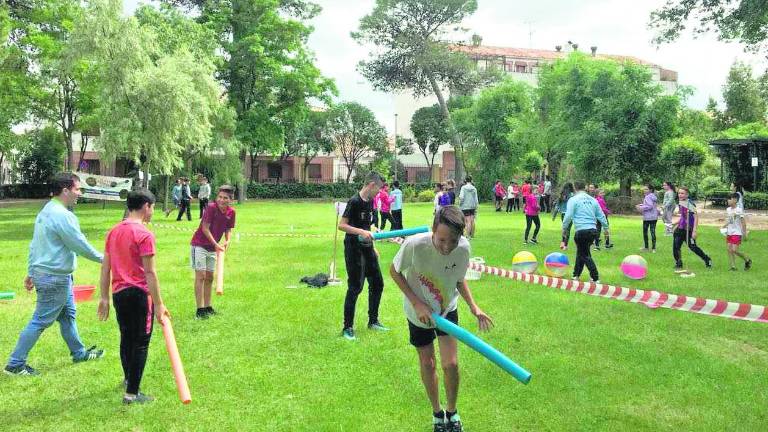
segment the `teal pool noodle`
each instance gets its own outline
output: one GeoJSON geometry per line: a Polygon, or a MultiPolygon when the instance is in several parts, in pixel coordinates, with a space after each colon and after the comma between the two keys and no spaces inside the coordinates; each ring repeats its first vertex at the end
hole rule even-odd
{"type": "MultiPolygon", "coordinates": [[[[416,234],[429,232],[429,226],[422,226],[400,230],[390,231],[386,231],[378,232],[373,234],[373,240],[380,240],[389,238],[404,237],[416,234]]],[[[360,240],[363,239],[359,236],[360,240]]]]}
{"type": "Polygon", "coordinates": [[[470,332],[460,327],[436,313],[432,313],[432,318],[438,329],[454,337],[470,347],[510,374],[523,384],[528,384],[532,377],[531,373],[515,363],[502,353],[491,346],[470,332]]]}
{"type": "Polygon", "coordinates": [[[15,292],[0,292],[0,300],[11,300],[15,298],[15,292]]]}

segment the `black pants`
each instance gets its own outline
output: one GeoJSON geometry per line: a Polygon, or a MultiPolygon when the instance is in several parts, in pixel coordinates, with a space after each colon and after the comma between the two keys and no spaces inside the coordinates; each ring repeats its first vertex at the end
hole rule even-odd
{"type": "Polygon", "coordinates": [[[532,223],[535,224],[535,227],[532,239],[536,241],[540,228],[540,219],[539,215],[532,216],[526,215],[526,221],[525,240],[527,243],[529,236],[530,229],[532,223]]]}
{"type": "Polygon", "coordinates": [[[125,379],[127,383],[126,394],[138,394],[148,354],[148,349],[153,328],[153,313],[149,297],[144,291],[138,288],[127,288],[113,295],[114,306],[121,336],[120,347],[120,356],[125,379]]]}
{"type": "Polygon", "coordinates": [[[394,222],[390,213],[388,212],[382,212],[384,211],[380,212],[380,224],[381,222],[380,228],[382,231],[385,230],[387,220],[389,220],[392,226],[394,226],[394,222]]]}
{"type": "Polygon", "coordinates": [[[191,221],[191,211],[190,209],[191,205],[191,201],[182,199],[180,202],[179,208],[179,212],[177,217],[177,221],[180,221],[182,219],[182,215],[186,212],[187,220],[191,221]]]}
{"type": "MultiPolygon", "coordinates": [[[[594,244],[595,246],[599,248],[600,246],[600,236],[602,232],[602,223],[599,221],[597,221],[597,230],[598,234],[595,239],[594,244]]],[[[611,244],[609,235],[605,235],[605,245],[607,246],[611,244]]],[[[607,215],[606,218],[607,220],[607,215]]]]}
{"type": "Polygon", "coordinates": [[[199,217],[201,220],[205,209],[208,205],[209,203],[209,199],[205,198],[200,198],[199,201],[200,211],[200,215],[199,217]]]}
{"type": "Polygon", "coordinates": [[[540,209],[546,213],[550,213],[550,195],[542,194],[539,199],[539,205],[540,209]]]}
{"type": "Polygon", "coordinates": [[[345,299],[344,308],[344,328],[352,328],[354,324],[354,318],[357,299],[363,288],[364,282],[367,278],[369,295],[368,304],[369,325],[378,321],[378,310],[383,291],[384,284],[378,260],[372,247],[363,247],[359,245],[357,238],[347,237],[345,241],[345,260],[348,279],[348,288],[345,299]]]}
{"type": "MultiPolygon", "coordinates": [[[[567,227],[563,228],[562,238],[561,240],[564,245],[567,246],[569,242],[571,227],[572,227],[572,223],[573,222],[569,223],[567,227]]],[[[561,223],[564,219],[564,213],[560,213],[561,219],[561,223]]]]}
{"type": "Polygon", "coordinates": [[[513,210],[520,210],[520,199],[519,197],[515,197],[514,199],[513,197],[513,210]]]}
{"type": "Polygon", "coordinates": [[[512,212],[514,203],[514,198],[509,198],[507,199],[506,212],[512,212]]]}
{"type": "Polygon", "coordinates": [[[706,263],[710,262],[710,257],[696,244],[696,240],[692,238],[693,229],[689,226],[688,230],[677,228],[673,234],[673,256],[676,263],[676,267],[683,267],[683,263],[681,257],[681,248],[684,243],[688,244],[689,249],[702,259],[706,263]]]}
{"type": "Polygon", "coordinates": [[[402,210],[392,210],[391,213],[392,220],[393,230],[401,230],[403,229],[402,218],[402,210]]]}
{"type": "Polygon", "coordinates": [[[644,219],[643,224],[643,230],[644,248],[648,249],[649,245],[648,238],[648,233],[650,229],[651,240],[652,242],[652,249],[656,249],[656,230],[657,220],[645,221],[644,219]]]}
{"type": "Polygon", "coordinates": [[[377,228],[379,228],[379,223],[378,210],[374,209],[372,213],[372,219],[373,225],[377,228]]]}
{"type": "Polygon", "coordinates": [[[599,231],[596,229],[589,229],[577,231],[574,236],[574,241],[576,244],[577,252],[573,275],[575,277],[579,277],[581,274],[585,265],[589,270],[591,278],[595,281],[599,280],[599,275],[598,270],[591,256],[591,247],[597,237],[599,237],[599,231]]]}

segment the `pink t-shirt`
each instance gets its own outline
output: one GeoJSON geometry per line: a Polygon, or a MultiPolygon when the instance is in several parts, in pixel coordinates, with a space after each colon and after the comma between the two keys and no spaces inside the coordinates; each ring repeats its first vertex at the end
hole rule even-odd
{"type": "Polygon", "coordinates": [[[522,186],[521,190],[523,197],[531,192],[531,185],[526,183],[522,186]]]}
{"type": "Polygon", "coordinates": [[[604,198],[600,196],[597,196],[596,199],[601,209],[604,213],[606,216],[612,213],[611,212],[608,208],[607,204],[604,198]]]}
{"type": "Polygon", "coordinates": [[[228,206],[225,212],[221,211],[216,203],[211,203],[205,210],[199,226],[192,238],[191,245],[201,247],[211,252],[215,251],[215,247],[203,233],[202,227],[205,222],[210,224],[209,229],[215,241],[219,242],[225,232],[235,227],[235,209],[228,206]]]}
{"type": "Polygon", "coordinates": [[[125,220],[112,227],[106,238],[105,251],[109,256],[112,280],[112,290],[114,294],[126,288],[136,287],[148,293],[146,277],[141,257],[156,255],[155,236],[141,223],[125,220]]]}
{"type": "Polygon", "coordinates": [[[528,193],[528,194],[524,196],[525,203],[524,210],[525,214],[529,216],[534,216],[539,214],[539,208],[538,201],[533,194],[528,193]]]}
{"type": "Polygon", "coordinates": [[[500,197],[504,197],[506,194],[506,192],[503,186],[499,183],[500,184],[496,184],[495,188],[495,192],[496,196],[500,197]]]}

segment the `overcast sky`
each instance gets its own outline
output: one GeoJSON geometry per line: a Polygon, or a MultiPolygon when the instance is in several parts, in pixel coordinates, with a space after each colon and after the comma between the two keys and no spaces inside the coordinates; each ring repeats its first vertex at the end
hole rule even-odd
{"type": "MultiPolygon", "coordinates": [[[[765,65],[760,56],[744,52],[740,45],[720,42],[711,36],[697,39],[685,35],[677,42],[657,47],[651,44],[653,34],[647,27],[650,12],[664,3],[664,0],[539,0],[534,2],[505,0],[478,0],[478,11],[464,23],[466,27],[482,36],[484,45],[527,48],[552,49],[557,45],[565,45],[568,40],[578,43],[583,51],[588,51],[590,46],[596,45],[601,53],[635,56],[679,72],[679,84],[692,86],[697,90],[687,104],[696,108],[704,108],[709,97],[720,98],[721,90],[731,64],[737,59],[750,63],[761,73],[765,65]]],[[[334,79],[339,90],[339,99],[357,101],[371,108],[390,132],[394,129],[394,105],[391,95],[374,91],[364,78],[355,70],[358,62],[367,57],[368,48],[360,46],[350,37],[350,32],[356,29],[360,18],[372,10],[375,0],[313,0],[322,6],[323,12],[310,23],[316,28],[309,41],[309,46],[316,56],[318,65],[324,75],[334,79]]],[[[137,0],[124,0],[125,12],[131,13],[141,1],[137,0]]]]}

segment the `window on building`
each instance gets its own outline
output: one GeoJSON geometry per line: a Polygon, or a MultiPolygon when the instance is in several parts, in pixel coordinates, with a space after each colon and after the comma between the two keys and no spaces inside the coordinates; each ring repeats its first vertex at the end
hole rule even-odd
{"type": "Polygon", "coordinates": [[[282,178],[282,165],[279,163],[269,163],[267,169],[268,167],[268,178],[273,178],[277,179],[282,178]]]}
{"type": "Polygon", "coordinates": [[[308,175],[310,179],[318,179],[322,178],[322,175],[321,164],[310,164],[308,167],[308,175]]]}
{"type": "Polygon", "coordinates": [[[515,66],[515,72],[520,73],[527,73],[527,65],[521,64],[523,65],[519,64],[515,66]]]}
{"type": "Polygon", "coordinates": [[[431,174],[429,170],[427,169],[419,169],[416,173],[416,182],[421,183],[427,183],[431,181],[431,174]]]}

